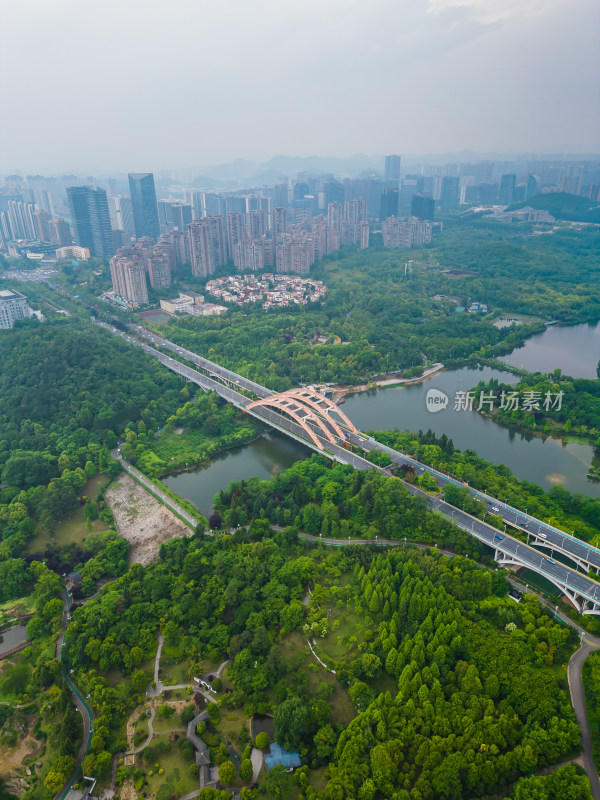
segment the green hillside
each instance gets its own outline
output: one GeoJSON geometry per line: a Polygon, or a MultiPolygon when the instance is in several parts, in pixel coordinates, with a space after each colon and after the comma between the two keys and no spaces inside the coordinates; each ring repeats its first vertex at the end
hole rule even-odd
{"type": "Polygon", "coordinates": [[[546,210],[557,219],[562,220],[595,223],[600,223],[600,205],[596,202],[586,198],[566,193],[551,193],[547,194],[541,194],[526,201],[510,206],[510,211],[527,206],[546,210]]]}

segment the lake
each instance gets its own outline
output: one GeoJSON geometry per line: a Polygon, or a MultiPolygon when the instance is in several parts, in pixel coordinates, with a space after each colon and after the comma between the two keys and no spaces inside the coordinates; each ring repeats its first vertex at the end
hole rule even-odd
{"type": "Polygon", "coordinates": [[[538,484],[547,489],[558,484],[573,492],[579,492],[593,496],[600,496],[600,485],[587,479],[587,472],[594,456],[592,445],[536,436],[507,429],[475,412],[453,410],[455,393],[473,388],[478,382],[496,378],[504,383],[514,384],[519,379],[513,374],[487,368],[466,368],[439,373],[419,384],[398,388],[382,389],[348,396],[342,408],[356,426],[362,430],[389,430],[395,428],[414,431],[431,429],[438,436],[445,433],[459,450],[473,449],[482,457],[496,464],[505,464],[518,477],[538,484]],[[432,387],[449,396],[449,403],[445,410],[433,414],[426,408],[426,394],[432,387]]]}
{"type": "Polygon", "coordinates": [[[600,323],[590,323],[571,326],[550,326],[543,333],[534,335],[528,339],[524,346],[501,358],[504,362],[531,372],[552,372],[559,367],[565,375],[576,378],[596,379],[597,375],[597,368],[600,357],[600,323]]]}
{"type": "MultiPolygon", "coordinates": [[[[342,408],[360,430],[389,430],[395,428],[414,431],[432,429],[438,436],[445,432],[459,450],[472,449],[492,463],[504,463],[517,477],[531,481],[547,489],[559,484],[570,491],[600,497],[600,484],[587,480],[587,471],[594,455],[591,445],[541,437],[509,430],[475,412],[453,411],[454,397],[457,391],[472,389],[479,381],[494,378],[513,384],[518,380],[513,374],[488,368],[465,368],[437,374],[423,383],[397,388],[381,389],[347,396],[342,408]],[[446,409],[437,413],[430,413],[426,407],[426,394],[431,387],[449,395],[450,401],[446,409]]],[[[192,503],[205,515],[211,514],[214,493],[226,488],[230,481],[246,480],[254,476],[265,480],[288,468],[298,460],[308,458],[312,451],[277,431],[271,431],[255,441],[226,451],[205,467],[164,478],[163,482],[179,495],[192,503]]]]}

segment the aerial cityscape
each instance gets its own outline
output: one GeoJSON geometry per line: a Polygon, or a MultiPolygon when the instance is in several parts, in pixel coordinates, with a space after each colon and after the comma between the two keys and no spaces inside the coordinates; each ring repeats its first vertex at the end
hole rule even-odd
{"type": "Polygon", "coordinates": [[[3,10],[3,136],[0,145],[0,800],[600,800],[600,103],[599,7],[595,2],[454,0],[292,3],[100,2],[9,0],[3,10]]]}

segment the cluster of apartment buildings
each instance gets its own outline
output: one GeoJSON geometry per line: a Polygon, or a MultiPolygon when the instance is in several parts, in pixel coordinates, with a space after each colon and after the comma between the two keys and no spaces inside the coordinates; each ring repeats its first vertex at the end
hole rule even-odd
{"type": "Polygon", "coordinates": [[[238,271],[260,271],[266,268],[275,268],[277,272],[307,274],[315,261],[339,249],[341,245],[352,244],[363,250],[369,246],[369,228],[366,199],[361,198],[343,203],[333,202],[328,205],[327,214],[301,217],[294,215],[295,222],[289,221],[286,207],[274,207],[269,216],[264,209],[228,212],[225,216],[218,214],[192,221],[188,229],[192,272],[195,276],[208,277],[231,260],[238,271]]]}
{"type": "Polygon", "coordinates": [[[132,308],[148,303],[148,294],[147,275],[152,287],[156,289],[165,289],[171,285],[171,271],[176,267],[175,250],[169,242],[160,242],[156,243],[149,237],[143,237],[134,244],[119,248],[116,255],[110,259],[110,270],[114,293],[120,298],[127,301],[132,308]]]}
{"type": "Polygon", "coordinates": [[[382,222],[382,234],[384,247],[393,249],[420,246],[431,242],[434,223],[428,220],[421,220],[415,217],[411,217],[405,221],[393,216],[382,222]]]}
{"type": "Polygon", "coordinates": [[[277,306],[300,305],[305,305],[309,302],[318,302],[327,292],[327,288],[322,281],[293,276],[276,275],[272,273],[264,273],[260,277],[252,275],[236,276],[229,276],[210,280],[206,285],[206,291],[220,300],[241,305],[248,302],[262,302],[262,307],[266,309],[277,306]]]}

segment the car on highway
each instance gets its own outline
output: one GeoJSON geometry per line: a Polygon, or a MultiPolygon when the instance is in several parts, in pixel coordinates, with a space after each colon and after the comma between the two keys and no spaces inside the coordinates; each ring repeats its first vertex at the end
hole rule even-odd
{"type": "Polygon", "coordinates": [[[498,513],[500,509],[496,506],[492,506],[491,509],[492,512],[498,513]]]}
{"type": "Polygon", "coordinates": [[[540,538],[547,539],[547,534],[540,532],[537,534],[540,538]]]}
{"type": "Polygon", "coordinates": [[[500,541],[502,541],[504,538],[505,537],[497,533],[495,534],[494,535],[494,539],[500,541]]]}

